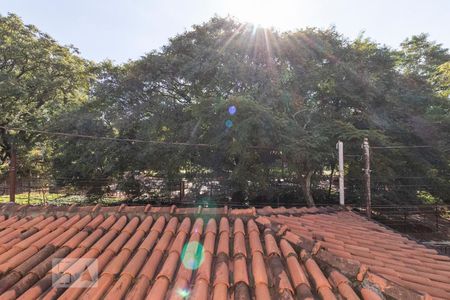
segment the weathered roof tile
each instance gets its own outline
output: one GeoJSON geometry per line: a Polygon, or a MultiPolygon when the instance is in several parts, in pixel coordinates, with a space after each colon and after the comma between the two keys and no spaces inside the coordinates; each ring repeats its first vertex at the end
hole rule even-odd
{"type": "Polygon", "coordinates": [[[381,299],[385,297],[399,299],[424,299],[430,295],[436,298],[450,299],[450,259],[352,212],[333,208],[302,208],[224,209],[165,207],[148,206],[143,209],[124,205],[119,208],[74,206],[65,209],[56,207],[41,210],[31,207],[18,208],[14,205],[4,208],[0,218],[0,299],[30,298],[59,299],[223,299],[255,296],[257,300],[274,298],[337,299],[381,299]],[[81,288],[72,283],[68,289],[52,285],[52,274],[56,272],[62,272],[68,276],[82,276],[74,282],[89,279],[97,284],[88,288],[81,288]],[[94,259],[99,276],[93,279],[81,259],[94,259]],[[55,258],[72,259],[68,264],[51,265],[55,258]],[[360,268],[363,263],[369,268],[360,268]]]}

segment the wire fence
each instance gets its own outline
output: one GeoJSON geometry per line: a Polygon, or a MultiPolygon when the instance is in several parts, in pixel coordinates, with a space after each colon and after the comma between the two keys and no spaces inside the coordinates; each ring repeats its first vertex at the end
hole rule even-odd
{"type": "MultiPolygon", "coordinates": [[[[450,175],[439,169],[439,180],[430,174],[416,173],[414,167],[402,159],[404,155],[410,155],[412,151],[432,151],[434,147],[427,145],[396,145],[392,146],[370,146],[370,169],[371,215],[373,219],[399,231],[410,235],[420,240],[450,240],[450,207],[445,203],[450,203],[449,194],[444,191],[450,191],[450,175]],[[398,165],[403,164],[400,174],[391,175],[388,171],[390,166],[376,164],[386,157],[398,165]],[[402,155],[396,154],[390,151],[401,151],[402,155]]],[[[366,215],[367,211],[365,192],[364,187],[366,182],[362,176],[365,158],[363,155],[351,153],[344,156],[349,170],[345,179],[346,191],[346,200],[358,211],[366,215]]]]}
{"type": "MultiPolygon", "coordinates": [[[[227,205],[233,207],[248,207],[253,206],[257,207],[272,206],[301,207],[307,205],[302,195],[302,190],[299,184],[292,179],[274,177],[264,187],[254,186],[246,193],[236,188],[235,183],[228,178],[222,177],[207,176],[198,174],[190,174],[186,176],[174,178],[147,176],[135,176],[132,181],[125,178],[121,180],[106,178],[93,180],[74,178],[54,178],[18,177],[16,183],[16,202],[23,204],[43,204],[47,203],[60,204],[95,202],[100,202],[104,204],[116,205],[122,203],[137,205],[151,204],[158,205],[170,205],[175,204],[181,206],[201,205],[211,207],[227,205]]],[[[337,178],[323,175],[316,183],[313,193],[317,206],[332,205],[337,204],[337,178]]],[[[9,200],[9,187],[8,180],[4,180],[0,185],[0,197],[4,202],[9,200]]]]}
{"type": "MultiPolygon", "coordinates": [[[[271,177],[264,186],[253,185],[248,181],[249,188],[244,194],[229,177],[209,176],[202,174],[179,174],[175,177],[161,177],[139,176],[133,180],[122,178],[48,178],[26,177],[18,178],[16,190],[18,202],[27,204],[84,202],[97,201],[112,204],[127,202],[138,204],[152,203],[159,205],[196,205],[213,206],[228,205],[236,207],[261,206],[306,206],[299,182],[282,174],[269,174],[271,177]]],[[[449,203],[448,194],[442,193],[443,198],[438,199],[431,197],[442,190],[450,190],[450,180],[438,182],[423,174],[414,174],[406,169],[403,175],[394,177],[385,175],[377,164],[373,163],[371,167],[372,175],[371,183],[372,203],[375,216],[383,215],[394,223],[394,219],[405,224],[404,207],[411,205],[420,205],[427,202],[436,206],[440,203],[449,203]]],[[[363,176],[364,154],[354,145],[343,145],[351,151],[344,154],[345,162],[345,203],[362,209],[365,205],[363,176]]],[[[218,145],[184,142],[159,141],[121,137],[113,137],[20,128],[0,127],[7,131],[21,131],[46,136],[52,139],[68,138],[94,141],[101,140],[132,144],[148,144],[167,147],[178,147],[194,149],[214,149],[218,145]]],[[[338,179],[337,164],[331,163],[329,169],[313,175],[312,192],[318,206],[338,204],[338,179]]],[[[379,157],[392,155],[393,151],[426,151],[434,149],[429,145],[371,145],[371,160],[376,162],[379,157]]],[[[7,179],[0,179],[0,196],[2,201],[6,201],[9,190],[7,179]]],[[[282,153],[278,150],[260,146],[254,146],[249,148],[276,153],[282,153]]],[[[431,212],[440,214],[442,210],[430,209],[431,212]]],[[[285,168],[281,162],[281,169],[285,168]]],[[[409,216],[409,210],[405,210],[409,216]]]]}

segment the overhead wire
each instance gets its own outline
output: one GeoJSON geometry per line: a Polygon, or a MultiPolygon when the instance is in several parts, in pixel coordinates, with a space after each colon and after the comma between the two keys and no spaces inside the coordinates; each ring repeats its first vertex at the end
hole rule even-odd
{"type": "Polygon", "coordinates": [[[399,149],[416,148],[433,148],[433,146],[427,145],[409,145],[411,146],[406,145],[402,146],[403,145],[399,145],[397,146],[370,146],[370,149],[399,149]]]}
{"type": "Polygon", "coordinates": [[[111,141],[124,142],[148,143],[153,144],[175,146],[186,146],[209,147],[217,147],[217,146],[210,144],[193,143],[179,142],[171,142],[161,141],[149,140],[126,138],[121,138],[109,137],[94,135],[81,134],[73,133],[59,132],[33,129],[12,127],[0,126],[3,129],[7,131],[21,131],[51,135],[69,137],[81,138],[98,140],[98,139],[111,141]]]}
{"type": "MultiPolygon", "coordinates": [[[[190,146],[211,148],[215,148],[219,147],[219,145],[200,143],[178,142],[158,141],[154,140],[150,140],[131,138],[120,138],[103,136],[83,134],[53,131],[34,129],[20,127],[16,127],[0,126],[0,128],[9,131],[20,131],[43,134],[59,136],[79,138],[98,140],[98,139],[103,140],[122,142],[148,143],[157,145],[176,146],[190,146]]],[[[433,148],[433,146],[427,145],[400,145],[396,146],[370,146],[370,149],[393,149],[416,148],[433,148]]],[[[279,149],[269,147],[259,146],[249,146],[248,148],[256,149],[260,149],[274,151],[279,151],[279,149]]],[[[358,157],[362,154],[346,154],[343,156],[352,157],[358,157]]]]}
{"type": "MultiPolygon", "coordinates": [[[[51,131],[25,128],[14,127],[0,126],[0,128],[9,131],[22,131],[26,132],[44,134],[57,136],[88,139],[97,140],[103,140],[121,142],[142,143],[146,143],[165,146],[187,146],[209,148],[219,148],[219,145],[200,143],[178,142],[159,141],[153,140],[148,140],[132,138],[121,138],[93,135],[73,133],[51,131]]],[[[279,151],[281,150],[269,147],[261,146],[249,146],[245,148],[252,149],[272,151],[279,151]]]]}

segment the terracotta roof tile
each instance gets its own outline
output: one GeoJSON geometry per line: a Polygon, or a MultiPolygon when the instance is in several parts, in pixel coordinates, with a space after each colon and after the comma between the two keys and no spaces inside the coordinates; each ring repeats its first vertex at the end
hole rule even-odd
{"type": "Polygon", "coordinates": [[[228,257],[222,252],[221,252],[217,254],[215,265],[214,276],[214,281],[213,285],[215,286],[221,284],[225,284],[223,285],[229,286],[229,275],[228,257]]]}
{"type": "Polygon", "coordinates": [[[248,286],[249,282],[249,281],[247,269],[247,263],[245,257],[241,256],[234,258],[233,271],[233,279],[235,285],[240,282],[245,282],[248,286]]]}
{"type": "Polygon", "coordinates": [[[106,295],[104,299],[123,299],[125,296],[128,288],[131,284],[133,278],[129,276],[121,276],[116,282],[106,295]]]}
{"type": "Polygon", "coordinates": [[[361,290],[362,298],[365,300],[381,300],[384,298],[382,298],[374,291],[369,288],[362,288],[361,290]]]}
{"type": "Polygon", "coordinates": [[[286,257],[288,269],[293,283],[295,288],[296,288],[301,285],[305,285],[309,287],[310,287],[310,285],[304,270],[299,263],[297,257],[293,256],[286,257]]]}
{"type": "Polygon", "coordinates": [[[287,271],[284,267],[282,261],[280,257],[276,255],[268,257],[269,275],[269,279],[271,283],[274,287],[278,293],[280,297],[284,298],[286,294],[291,296],[294,292],[294,291],[290,282],[287,271]]]}
{"type": "Polygon", "coordinates": [[[227,231],[221,231],[219,235],[219,240],[218,244],[217,251],[218,254],[222,253],[228,256],[229,254],[229,232],[227,231]]]}
{"type": "Polygon", "coordinates": [[[266,253],[268,256],[276,255],[281,256],[281,253],[278,247],[277,243],[273,234],[270,229],[266,229],[264,233],[264,239],[265,243],[266,253]]]}
{"type": "MultiPolygon", "coordinates": [[[[71,249],[64,245],[63,248],[59,249],[53,254],[47,257],[42,263],[36,264],[34,263],[30,265],[29,261],[31,261],[34,257],[20,266],[19,269],[23,266],[28,265],[28,267],[25,267],[27,270],[31,268],[35,265],[37,265],[21,280],[10,290],[6,292],[15,296],[13,298],[25,292],[27,288],[30,288],[34,283],[45,275],[45,272],[51,268],[51,263],[52,259],[64,257],[64,256],[68,255],[71,249]]],[[[49,283],[43,279],[40,283],[35,289],[31,288],[29,291],[36,293],[39,290],[43,291],[38,287],[49,283]]],[[[90,223],[91,229],[95,229],[95,226],[99,223],[90,223]]],[[[74,236],[78,239],[81,235],[74,236]]],[[[29,294],[28,290],[25,294],[25,296],[29,294]]],[[[42,255],[38,258],[45,258],[42,255]]],[[[41,252],[36,255],[43,254],[41,252]]],[[[78,257],[82,254],[74,256],[78,257]]]]}
{"type": "Polygon", "coordinates": [[[6,234],[15,230],[19,230],[19,231],[31,228],[34,225],[38,223],[44,219],[44,216],[41,215],[34,218],[30,217],[25,217],[14,223],[13,223],[3,231],[0,231],[0,237],[2,237],[6,234]]]}
{"type": "MultiPolygon", "coordinates": [[[[146,299],[164,299],[168,289],[169,285],[172,281],[180,259],[180,255],[187,235],[185,230],[179,230],[174,242],[171,247],[169,251],[169,255],[165,261],[163,266],[157,277],[153,287],[151,287],[146,299]]],[[[188,229],[190,222],[190,218],[185,218],[179,228],[188,229]]],[[[192,233],[196,233],[200,230],[201,222],[196,222],[193,228],[192,233]]]]}
{"type": "MultiPolygon", "coordinates": [[[[191,296],[191,299],[195,299],[204,300],[208,299],[208,294],[209,284],[207,281],[200,279],[198,280],[197,280],[195,284],[192,292],[190,296],[191,296]]],[[[184,299],[186,297],[181,297],[181,299],[184,299]]],[[[182,296],[178,294],[180,293],[177,294],[180,296],[182,296]]]]}
{"type": "Polygon", "coordinates": [[[129,250],[129,252],[133,252],[134,250],[145,236],[148,230],[144,231],[145,230],[140,230],[138,229],[134,234],[126,243],[122,248],[122,250],[127,249],[125,250],[129,250]]]}
{"type": "Polygon", "coordinates": [[[311,258],[307,258],[304,263],[307,270],[310,275],[313,282],[317,290],[324,288],[332,289],[328,281],[315,261],[311,258]]]}
{"type": "MultiPolygon", "coordinates": [[[[210,279],[211,267],[212,259],[213,255],[211,251],[206,251],[201,247],[200,240],[200,236],[203,231],[203,219],[197,219],[191,231],[191,236],[183,251],[180,266],[169,299],[184,299],[188,296],[194,297],[195,292],[197,298],[202,298],[207,291],[210,279]],[[196,267],[194,258],[198,257],[202,262],[198,268],[196,276],[195,285],[191,294],[189,288],[189,284],[192,279],[192,275],[196,267]]],[[[216,229],[215,222],[208,221],[206,236],[215,238],[215,231],[216,229]]],[[[214,239],[213,241],[212,248],[214,248],[214,239]]]]}
{"type": "Polygon", "coordinates": [[[213,300],[227,300],[228,298],[228,285],[226,284],[221,283],[214,286],[212,297],[213,300]]]}
{"type": "MultiPolygon", "coordinates": [[[[14,295],[13,298],[17,295],[24,291],[25,288],[28,287],[40,277],[42,277],[46,269],[48,269],[50,260],[53,258],[63,257],[69,253],[70,249],[66,248],[59,249],[53,254],[56,248],[61,245],[56,240],[60,239],[59,237],[52,243],[56,247],[50,247],[51,245],[46,246],[43,250],[25,262],[16,269],[24,278],[18,282],[14,289],[9,292],[10,294],[14,295]],[[29,270],[30,272],[28,275],[24,276],[29,270]]],[[[71,237],[65,233],[76,233],[70,228],[60,237],[69,238],[71,237]]],[[[87,224],[90,229],[94,229],[98,225],[98,221],[87,224]]],[[[103,220],[103,218],[95,218],[98,220],[103,220]]],[[[8,285],[5,289],[10,287],[8,285]]]]}
{"type": "MultiPolygon", "coordinates": [[[[120,268],[121,264],[125,259],[124,258],[130,251],[127,249],[123,249],[118,256],[114,256],[116,248],[117,247],[125,242],[124,237],[129,237],[130,230],[136,230],[138,219],[133,218],[125,227],[121,224],[123,228],[118,236],[116,230],[109,232],[113,234],[112,238],[108,238],[108,242],[110,242],[114,236],[117,236],[110,245],[105,248],[104,252],[100,254],[96,249],[93,253],[90,249],[82,258],[97,258],[96,271],[105,276],[100,276],[97,285],[90,288],[86,291],[86,295],[95,299],[99,297],[104,293],[106,288],[109,288],[112,281],[111,274],[107,271],[106,267],[110,267],[109,271],[114,273],[115,271],[114,267],[120,268]]],[[[88,271],[81,272],[84,270],[83,263],[79,264],[75,263],[68,269],[66,269],[65,274],[70,274],[76,277],[81,275],[80,280],[84,280],[82,279],[90,276],[88,271]]],[[[66,291],[66,295],[76,295],[83,292],[83,289],[74,288],[66,291]]],[[[118,230],[121,227],[117,227],[118,230]]],[[[65,291],[60,291],[61,293],[65,291]]]]}
{"type": "Polygon", "coordinates": [[[252,262],[252,272],[254,279],[255,284],[263,284],[267,286],[269,285],[266,269],[266,267],[262,253],[258,252],[253,253],[252,262]]]}
{"type": "Polygon", "coordinates": [[[204,255],[204,260],[200,267],[199,268],[196,274],[196,281],[200,280],[204,280],[209,284],[211,281],[211,271],[213,259],[213,254],[209,253],[210,252],[205,252],[204,255]]]}
{"type": "Polygon", "coordinates": [[[128,276],[131,278],[135,278],[146,259],[149,252],[147,249],[141,248],[140,248],[124,269],[122,272],[122,276],[128,276]]]}
{"type": "MultiPolygon", "coordinates": [[[[204,251],[209,253],[214,255],[216,237],[216,233],[214,232],[208,231],[205,236],[203,244],[204,251]]],[[[215,224],[215,220],[213,219],[212,219],[208,222],[211,223],[212,220],[215,224]]]]}
{"type": "Polygon", "coordinates": [[[368,220],[352,212],[334,208],[273,208],[253,209],[156,207],[148,206],[141,208],[123,205],[119,207],[93,207],[74,206],[67,208],[53,207],[46,209],[10,205],[0,207],[0,299],[28,299],[32,298],[53,299],[227,299],[274,299],[278,298],[293,299],[425,299],[430,295],[437,299],[450,299],[450,259],[403,236],[368,220]],[[63,271],[60,281],[70,275],[81,276],[66,289],[52,285],[52,274],[63,271]],[[94,259],[99,277],[93,279],[81,259],[94,259]],[[76,287],[75,283],[91,278],[96,285],[86,288],[76,287]],[[51,264],[57,258],[74,259],[69,263],[51,264]],[[368,269],[361,268],[361,264],[367,265],[368,269]]]}
{"type": "MultiPolygon", "coordinates": [[[[41,229],[35,233],[34,232],[31,236],[27,237],[21,241],[14,245],[14,248],[22,249],[26,248],[43,237],[50,233],[51,231],[60,226],[67,221],[67,218],[63,217],[61,217],[47,224],[41,229]]],[[[1,256],[0,257],[0,261],[2,261],[1,256]]]]}
{"type": "Polygon", "coordinates": [[[220,220],[219,229],[219,233],[225,232],[229,233],[230,231],[230,227],[228,218],[222,217],[220,220]]]}
{"type": "Polygon", "coordinates": [[[4,221],[0,223],[0,229],[4,229],[8,227],[13,224],[19,220],[19,217],[18,216],[14,216],[10,218],[9,218],[4,221]]]}
{"type": "Polygon", "coordinates": [[[359,297],[351,287],[351,284],[348,278],[346,277],[338,271],[336,270],[332,270],[329,275],[330,281],[330,282],[334,287],[338,289],[339,293],[346,299],[351,300],[357,300],[360,298],[359,297]]]}
{"type": "Polygon", "coordinates": [[[206,226],[205,233],[205,234],[209,233],[213,233],[216,234],[217,232],[217,223],[215,219],[211,218],[208,222],[206,226]]]}
{"type": "MultiPolygon", "coordinates": [[[[159,218],[153,227],[150,231],[149,236],[153,236],[149,239],[146,238],[142,244],[144,247],[139,249],[145,249],[146,252],[138,252],[132,261],[133,264],[125,268],[124,272],[130,273],[135,276],[137,271],[141,266],[147,256],[151,255],[147,261],[143,266],[138,276],[138,279],[134,286],[130,288],[130,291],[128,297],[132,299],[143,299],[145,296],[150,283],[157,271],[158,266],[160,263],[164,253],[169,245],[178,225],[178,221],[177,218],[171,218],[164,231],[164,219],[159,218]],[[157,243],[154,250],[150,253],[155,233],[164,232],[161,238],[157,243]]],[[[184,235],[190,228],[185,228],[184,235]]]]}
{"type": "Polygon", "coordinates": [[[156,249],[157,250],[153,251],[150,257],[145,264],[142,269],[140,274],[145,277],[146,277],[147,280],[151,280],[154,276],[156,272],[157,268],[160,263],[164,253],[163,252],[162,250],[156,249]]]}
{"type": "Polygon", "coordinates": [[[99,228],[95,230],[90,234],[87,233],[89,232],[81,232],[79,235],[82,237],[78,237],[83,240],[78,240],[78,238],[74,238],[66,242],[64,245],[72,249],[76,248],[77,247],[81,248],[88,249],[98,241],[104,235],[106,230],[103,228],[99,228]],[[83,236],[86,235],[86,238],[83,236]]]}
{"type": "Polygon", "coordinates": [[[165,226],[166,222],[165,218],[162,216],[160,216],[156,221],[153,226],[152,225],[151,231],[155,231],[159,234],[163,231],[165,226]]]}
{"type": "Polygon", "coordinates": [[[162,300],[164,299],[170,283],[170,280],[166,277],[162,277],[155,281],[155,282],[153,286],[150,290],[146,298],[144,299],[149,300],[162,300]]]}
{"type": "Polygon", "coordinates": [[[256,254],[254,253],[256,252],[260,252],[258,253],[264,254],[263,248],[261,243],[259,231],[258,232],[254,231],[253,231],[249,233],[249,243],[252,255],[256,254]]]}
{"type": "Polygon", "coordinates": [[[237,233],[241,233],[245,235],[245,233],[244,224],[241,218],[237,218],[234,223],[233,232],[235,236],[237,233]]]}
{"type": "Polygon", "coordinates": [[[233,243],[234,247],[233,251],[233,255],[235,256],[240,254],[246,257],[247,255],[245,238],[243,233],[241,232],[237,232],[234,236],[233,243]]]}

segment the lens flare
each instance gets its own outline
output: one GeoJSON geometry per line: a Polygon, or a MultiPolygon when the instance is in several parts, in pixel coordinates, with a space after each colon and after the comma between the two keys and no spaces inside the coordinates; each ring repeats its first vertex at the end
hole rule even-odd
{"type": "Polygon", "coordinates": [[[196,203],[200,203],[203,207],[209,208],[207,207],[217,207],[217,204],[211,196],[205,196],[201,198],[200,198],[198,202],[196,203]]]}
{"type": "Polygon", "coordinates": [[[190,291],[187,289],[179,289],[177,292],[180,297],[184,298],[188,298],[190,294],[190,291]]]}
{"type": "Polygon", "coordinates": [[[237,111],[236,106],[233,105],[229,107],[228,110],[229,114],[232,115],[236,114],[237,111]]]}
{"type": "Polygon", "coordinates": [[[194,241],[186,244],[183,248],[181,255],[181,260],[183,264],[186,269],[195,270],[199,268],[203,262],[205,257],[204,253],[204,249],[202,245],[199,243],[194,241]]]}
{"type": "Polygon", "coordinates": [[[229,119],[225,121],[225,125],[227,128],[231,128],[233,125],[233,124],[232,120],[229,120],[229,119]]]}

